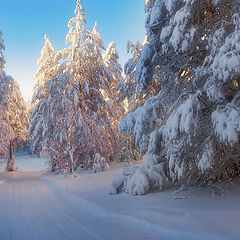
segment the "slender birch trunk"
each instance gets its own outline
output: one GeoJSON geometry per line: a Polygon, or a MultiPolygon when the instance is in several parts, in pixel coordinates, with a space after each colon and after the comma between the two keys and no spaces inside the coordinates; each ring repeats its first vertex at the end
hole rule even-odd
{"type": "Polygon", "coordinates": [[[7,164],[7,171],[9,171],[7,172],[14,171],[14,161],[15,157],[14,156],[13,141],[11,140],[10,139],[9,148],[9,154],[7,164]]]}

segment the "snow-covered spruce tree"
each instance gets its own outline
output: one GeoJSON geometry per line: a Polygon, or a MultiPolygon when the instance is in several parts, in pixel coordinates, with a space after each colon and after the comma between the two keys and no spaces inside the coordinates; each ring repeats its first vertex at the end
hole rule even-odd
{"type": "Polygon", "coordinates": [[[119,61],[119,56],[116,48],[116,44],[114,42],[110,42],[108,46],[105,53],[103,55],[104,64],[106,68],[108,76],[108,89],[104,90],[103,88],[102,91],[105,100],[109,106],[110,110],[110,111],[107,112],[108,117],[111,121],[111,125],[114,129],[115,137],[117,139],[117,143],[119,141],[119,137],[118,128],[120,121],[123,117],[126,112],[125,108],[124,107],[124,102],[119,98],[120,92],[120,88],[119,83],[124,81],[123,80],[122,73],[122,68],[118,61],[119,61]]]}
{"type": "MultiPolygon", "coordinates": [[[[127,53],[131,53],[132,57],[128,59],[124,66],[124,70],[125,76],[124,80],[119,82],[120,93],[119,96],[120,100],[124,103],[125,107],[125,112],[133,111],[137,108],[143,105],[143,104],[147,98],[154,95],[158,92],[160,88],[160,84],[156,76],[153,82],[149,85],[148,91],[142,92],[139,87],[140,85],[136,83],[136,67],[138,62],[140,58],[143,45],[147,43],[148,41],[146,36],[143,44],[139,42],[135,43],[128,41],[127,46],[127,53]]],[[[117,157],[120,161],[125,161],[128,163],[140,160],[139,148],[131,143],[134,139],[134,135],[130,133],[125,133],[120,136],[120,141],[118,146],[117,157]]]]}
{"type": "MultiPolygon", "coordinates": [[[[127,52],[132,54],[132,57],[128,59],[128,60],[124,66],[124,71],[125,77],[119,79],[117,86],[117,91],[118,89],[117,96],[118,102],[121,103],[122,110],[122,114],[126,114],[131,111],[137,108],[138,102],[138,90],[136,82],[136,65],[139,59],[141,54],[142,44],[139,42],[135,43],[135,44],[130,41],[128,41],[126,46],[127,52]]],[[[120,134],[116,153],[115,158],[118,161],[125,162],[129,165],[132,162],[139,160],[140,155],[137,147],[133,144],[134,140],[134,135],[130,133],[120,134]]],[[[123,116],[120,117],[117,123],[122,120],[123,116]]],[[[109,48],[110,52],[111,54],[111,48],[109,48]]],[[[111,46],[111,42],[109,46],[111,46]]]]}
{"type": "MultiPolygon", "coordinates": [[[[49,83],[49,81],[55,77],[56,77],[59,65],[59,63],[56,59],[56,56],[57,52],[52,45],[47,35],[44,36],[45,41],[44,46],[41,51],[41,55],[38,61],[39,67],[39,68],[35,75],[34,80],[34,91],[37,90],[37,95],[34,99],[35,101],[39,100],[43,97],[45,97],[49,95],[47,87],[49,83]]],[[[35,104],[35,103],[36,102],[32,103],[35,104]]]]}
{"type": "Polygon", "coordinates": [[[102,120],[96,115],[90,116],[83,110],[79,106],[79,88],[78,83],[76,83],[69,72],[65,72],[60,76],[51,80],[48,87],[50,92],[49,97],[45,99],[46,103],[45,103],[48,107],[46,112],[44,112],[43,117],[45,121],[45,128],[43,134],[43,148],[41,152],[41,155],[49,157],[50,166],[52,171],[58,172],[62,170],[66,170],[69,172],[74,173],[74,171],[79,165],[85,168],[92,167],[94,158],[96,152],[102,156],[108,151],[104,149],[105,145],[101,143],[108,141],[104,133],[104,132],[98,124],[102,120]]]}
{"type": "Polygon", "coordinates": [[[43,133],[43,139],[41,155],[49,156],[50,160],[51,170],[54,171],[59,171],[63,169],[67,170],[70,172],[74,173],[74,162],[73,155],[78,143],[82,124],[81,121],[80,110],[78,107],[78,88],[74,87],[73,80],[71,76],[68,72],[66,72],[60,76],[50,80],[48,88],[49,90],[49,94],[48,98],[44,99],[46,106],[48,106],[42,114],[42,118],[44,118],[44,123],[45,125],[43,133]]]}
{"type": "Polygon", "coordinates": [[[130,131],[135,135],[135,143],[140,146],[140,150],[143,155],[142,166],[136,172],[120,181],[115,181],[113,192],[119,190],[123,182],[125,191],[134,194],[143,194],[153,188],[160,188],[164,185],[165,174],[170,181],[186,185],[203,184],[233,177],[239,175],[240,169],[239,157],[240,149],[239,143],[240,119],[239,101],[240,67],[240,0],[217,0],[212,1],[200,0],[146,0],[146,11],[147,15],[146,24],[148,43],[143,46],[142,53],[137,65],[137,81],[141,86],[142,92],[147,88],[156,75],[161,83],[161,90],[157,95],[149,98],[142,106],[126,116],[121,123],[119,128],[121,132],[130,131]]]}
{"type": "Polygon", "coordinates": [[[81,5],[81,2],[78,0],[75,12],[75,17],[71,19],[68,24],[70,29],[66,37],[66,43],[70,43],[69,47],[64,49],[58,53],[58,58],[64,62],[60,67],[59,71],[62,72],[68,71],[71,75],[75,83],[78,82],[79,91],[78,95],[79,101],[79,107],[82,112],[82,116],[86,121],[83,120],[83,125],[92,133],[96,132],[96,134],[101,131],[102,135],[99,139],[92,140],[88,138],[94,136],[91,134],[86,137],[85,142],[90,141],[88,145],[88,146],[93,149],[86,151],[92,155],[87,154],[84,158],[83,152],[85,152],[84,148],[78,148],[78,152],[77,154],[82,156],[81,158],[76,160],[83,161],[80,159],[92,159],[96,151],[107,159],[111,159],[114,152],[114,148],[116,147],[116,141],[110,120],[108,117],[108,113],[111,109],[106,102],[101,91],[102,90],[108,89],[108,72],[104,64],[102,56],[102,50],[104,50],[103,42],[97,28],[97,24],[96,22],[91,32],[85,29],[86,17],[85,12],[81,5]],[[104,142],[98,141],[103,138],[108,140],[104,142]],[[95,142],[95,146],[90,143],[95,142]]]}
{"type": "Polygon", "coordinates": [[[6,88],[6,94],[7,108],[3,112],[3,119],[9,127],[11,132],[12,132],[10,141],[9,142],[9,153],[7,165],[7,171],[14,171],[14,149],[22,146],[27,137],[27,132],[29,120],[29,117],[24,99],[22,98],[20,90],[18,85],[16,81],[15,82],[11,76],[6,76],[0,80],[1,87],[6,88]]]}
{"type": "Polygon", "coordinates": [[[38,71],[35,75],[34,84],[34,92],[32,100],[32,109],[30,117],[29,131],[29,135],[32,139],[31,143],[33,152],[39,154],[43,147],[42,143],[44,142],[43,135],[44,129],[46,128],[45,119],[45,114],[48,110],[48,106],[46,100],[49,95],[49,91],[48,87],[50,80],[57,76],[59,64],[59,62],[56,57],[57,51],[53,47],[48,37],[44,35],[45,42],[44,46],[41,51],[41,55],[38,61],[39,67],[38,71]]]}
{"type": "Polygon", "coordinates": [[[54,58],[55,63],[62,62],[58,68],[57,75],[50,80],[47,89],[50,94],[42,99],[34,109],[32,115],[34,124],[30,125],[29,134],[43,144],[39,148],[42,153],[50,157],[51,169],[54,171],[68,169],[72,172],[79,166],[88,167],[92,167],[95,154],[97,153],[104,157],[107,162],[113,155],[116,142],[110,120],[107,114],[110,108],[104,99],[101,90],[108,88],[108,72],[104,65],[102,57],[103,43],[97,29],[97,23],[91,32],[85,29],[86,16],[79,0],[78,0],[75,12],[75,16],[69,21],[68,25],[70,29],[66,37],[66,43],[70,45],[62,50],[57,52],[54,58]],[[69,115],[71,118],[72,125],[68,126],[69,115]],[[41,139],[38,137],[40,132],[41,139]],[[69,103],[69,108],[66,107],[69,103]]]}

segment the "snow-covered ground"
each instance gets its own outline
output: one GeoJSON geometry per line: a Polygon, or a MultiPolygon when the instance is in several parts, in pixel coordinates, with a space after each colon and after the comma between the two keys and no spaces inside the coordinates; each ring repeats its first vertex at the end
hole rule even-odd
{"type": "Polygon", "coordinates": [[[23,156],[18,156],[15,161],[19,171],[12,173],[0,173],[0,240],[43,240],[56,239],[60,240],[93,239],[115,240],[120,239],[156,239],[160,240],[176,239],[193,240],[197,239],[230,240],[240,239],[240,232],[239,228],[240,216],[240,181],[233,184],[226,184],[222,187],[227,191],[221,196],[212,196],[210,189],[193,189],[185,193],[183,199],[175,199],[174,187],[165,188],[162,192],[151,193],[143,196],[133,196],[125,194],[113,195],[108,194],[112,179],[123,170],[121,165],[114,165],[110,171],[99,173],[82,173],[75,177],[63,175],[51,175],[44,168],[44,162],[40,159],[23,156]]]}

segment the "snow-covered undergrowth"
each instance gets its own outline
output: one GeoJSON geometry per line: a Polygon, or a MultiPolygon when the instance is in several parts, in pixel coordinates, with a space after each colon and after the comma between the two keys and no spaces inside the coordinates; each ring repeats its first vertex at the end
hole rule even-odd
{"type": "Polygon", "coordinates": [[[96,172],[106,171],[110,169],[110,165],[109,164],[104,157],[103,157],[98,153],[96,153],[94,157],[93,167],[93,171],[96,172]]]}
{"type": "MultiPolygon", "coordinates": [[[[124,187],[123,190],[131,194],[145,194],[150,189],[162,189],[166,178],[164,163],[162,158],[166,157],[168,160],[168,170],[172,179],[180,179],[184,172],[184,161],[179,158],[175,145],[180,144],[177,148],[181,147],[182,142],[177,143],[176,139],[179,134],[188,134],[188,138],[184,139],[186,144],[191,145],[191,136],[193,136],[197,128],[196,115],[197,109],[199,108],[198,97],[201,93],[190,95],[188,97],[178,108],[172,107],[169,111],[168,117],[165,123],[157,113],[160,103],[161,91],[159,95],[148,99],[142,107],[127,115],[121,122],[119,128],[119,132],[132,131],[135,136],[136,141],[135,143],[140,146],[140,151],[144,153],[141,167],[135,172],[124,179],[123,183],[124,187]],[[164,143],[165,149],[163,146],[164,143]]],[[[113,193],[118,192],[118,187],[112,190],[113,193]]]]}
{"type": "Polygon", "coordinates": [[[123,172],[123,176],[117,176],[113,181],[110,193],[113,194],[119,193],[120,191],[124,191],[130,194],[136,195],[140,195],[144,194],[151,189],[156,188],[161,190],[164,185],[166,179],[164,169],[162,164],[157,162],[157,155],[147,154],[143,156],[142,163],[140,167],[133,167],[127,168],[128,170],[123,172]]]}

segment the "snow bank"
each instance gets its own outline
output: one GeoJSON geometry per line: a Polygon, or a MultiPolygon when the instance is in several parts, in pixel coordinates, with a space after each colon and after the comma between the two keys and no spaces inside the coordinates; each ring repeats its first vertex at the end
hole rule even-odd
{"type": "Polygon", "coordinates": [[[119,191],[124,191],[130,194],[135,195],[142,195],[147,193],[151,189],[159,189],[161,190],[164,185],[166,178],[164,168],[162,164],[157,162],[157,156],[152,154],[145,154],[143,157],[142,165],[139,167],[124,168],[122,176],[116,176],[112,183],[112,187],[110,191],[111,194],[115,194],[121,192],[119,191]]]}

